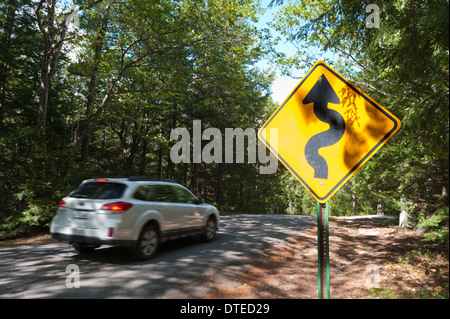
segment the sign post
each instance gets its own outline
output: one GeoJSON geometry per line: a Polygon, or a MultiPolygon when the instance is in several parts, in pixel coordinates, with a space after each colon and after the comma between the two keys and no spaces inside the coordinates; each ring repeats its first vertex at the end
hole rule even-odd
{"type": "Polygon", "coordinates": [[[317,202],[317,212],[318,234],[318,299],[330,299],[330,282],[329,259],[329,238],[328,215],[328,203],[321,203],[317,202]]]}
{"type": "Polygon", "coordinates": [[[329,286],[328,227],[328,200],[400,129],[401,123],[396,117],[359,89],[343,76],[324,62],[318,60],[291,93],[269,118],[258,132],[258,137],[312,195],[318,201],[318,207],[319,293],[319,297],[330,296],[329,286]],[[274,128],[278,131],[272,139],[269,132],[274,128]]]}

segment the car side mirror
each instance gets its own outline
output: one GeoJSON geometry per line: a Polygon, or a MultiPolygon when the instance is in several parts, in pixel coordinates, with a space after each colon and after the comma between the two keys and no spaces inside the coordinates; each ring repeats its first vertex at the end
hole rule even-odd
{"type": "Polygon", "coordinates": [[[203,198],[199,198],[195,200],[194,203],[195,204],[199,205],[205,203],[205,200],[203,198]]]}

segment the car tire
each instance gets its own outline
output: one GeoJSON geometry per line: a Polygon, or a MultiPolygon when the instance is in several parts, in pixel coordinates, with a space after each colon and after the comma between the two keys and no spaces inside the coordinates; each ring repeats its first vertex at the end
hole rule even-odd
{"type": "Polygon", "coordinates": [[[159,232],[156,226],[151,224],[145,226],[142,230],[136,245],[133,251],[133,255],[136,259],[143,260],[150,260],[155,256],[160,244],[160,239],[159,232]]]}
{"type": "Polygon", "coordinates": [[[217,228],[217,222],[215,218],[211,217],[210,217],[207,222],[205,228],[206,228],[205,232],[200,235],[201,240],[204,242],[211,242],[215,239],[217,228]]]}

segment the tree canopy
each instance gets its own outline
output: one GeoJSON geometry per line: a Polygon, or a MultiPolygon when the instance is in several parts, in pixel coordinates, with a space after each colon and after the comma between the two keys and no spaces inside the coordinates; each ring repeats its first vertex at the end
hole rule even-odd
{"type": "Polygon", "coordinates": [[[54,214],[57,202],[83,180],[94,175],[147,175],[175,178],[224,212],[314,214],[315,204],[311,197],[280,164],[275,175],[259,174],[258,163],[204,163],[172,163],[169,152],[176,141],[170,139],[173,128],[184,127],[192,133],[194,120],[201,120],[202,129],[217,128],[223,133],[228,128],[258,129],[276,107],[270,97],[270,86],[276,74],[255,67],[262,58],[269,59],[287,75],[294,68],[306,70],[318,60],[324,59],[403,121],[402,128],[330,201],[332,215],[373,214],[380,207],[388,214],[397,214],[406,207],[420,224],[431,229],[430,238],[448,239],[448,194],[449,94],[448,0],[372,2],[379,8],[379,27],[367,27],[367,3],[347,0],[293,1],[273,0],[272,5],[279,11],[268,28],[280,32],[281,38],[277,39],[255,26],[264,9],[258,0],[122,0],[76,0],[72,2],[56,0],[4,0],[0,6],[0,231],[3,235],[36,227],[46,227],[54,214]],[[288,58],[274,48],[276,41],[290,41],[299,50],[295,56],[288,58]]]}
{"type": "Polygon", "coordinates": [[[272,26],[280,31],[282,36],[296,44],[299,53],[293,58],[281,60],[286,67],[307,67],[311,62],[319,59],[318,55],[311,55],[310,47],[320,48],[319,55],[327,51],[337,58],[329,62],[358,86],[401,119],[402,127],[395,137],[372,159],[355,176],[343,190],[332,201],[332,205],[343,213],[350,210],[372,212],[379,203],[392,213],[405,206],[423,226],[443,226],[442,232],[432,234],[437,237],[448,236],[449,100],[449,59],[448,20],[449,6],[446,0],[370,2],[379,9],[378,27],[368,27],[367,23],[373,10],[365,10],[369,3],[343,0],[321,1],[272,1],[280,6],[278,17],[272,26]]]}

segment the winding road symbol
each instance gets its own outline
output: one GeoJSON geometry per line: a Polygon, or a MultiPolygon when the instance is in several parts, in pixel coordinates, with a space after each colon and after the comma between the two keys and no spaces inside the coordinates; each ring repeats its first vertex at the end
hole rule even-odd
{"type": "Polygon", "coordinates": [[[305,149],[305,156],[306,160],[314,169],[314,177],[320,179],[328,179],[328,166],[326,160],[318,153],[318,149],[336,144],[341,139],[345,131],[345,121],[341,114],[334,110],[328,108],[328,103],[338,104],[340,100],[329,83],[326,77],[322,74],[316,83],[303,100],[302,103],[305,105],[310,103],[314,103],[314,113],[320,121],[330,124],[330,128],[326,131],[317,134],[310,138],[306,144],[305,149]]]}
{"type": "Polygon", "coordinates": [[[265,122],[258,132],[258,137],[280,161],[314,197],[319,203],[325,203],[393,136],[400,129],[401,123],[395,116],[358,88],[350,81],[323,61],[317,61],[290,94],[265,122]]]}

